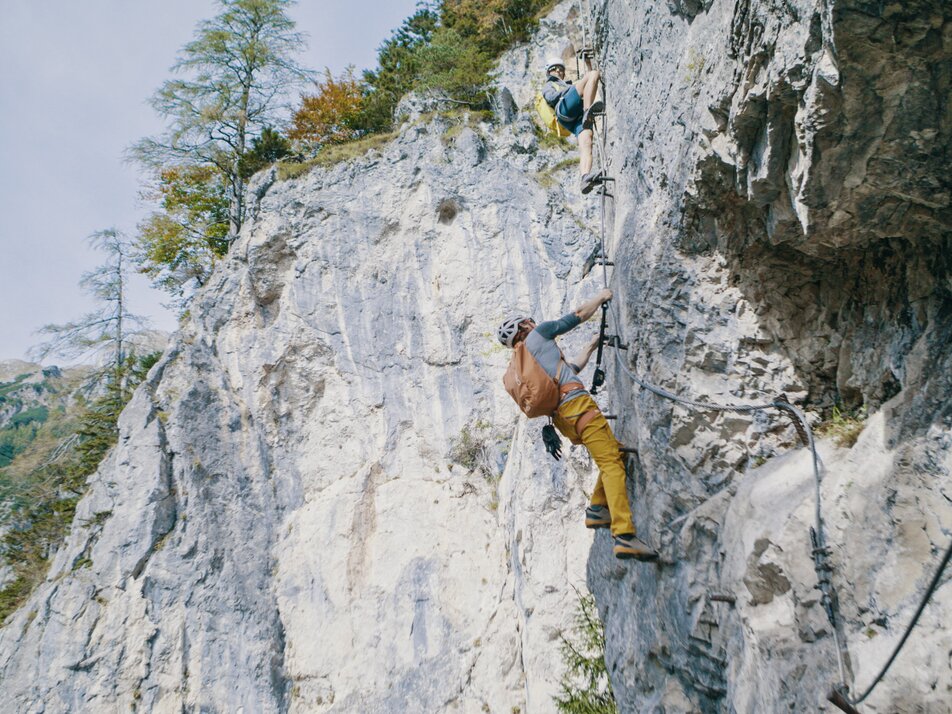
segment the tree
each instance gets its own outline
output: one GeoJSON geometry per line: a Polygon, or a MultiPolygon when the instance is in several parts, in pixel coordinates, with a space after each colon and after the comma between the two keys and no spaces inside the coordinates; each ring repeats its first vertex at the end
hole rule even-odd
{"type": "Polygon", "coordinates": [[[251,150],[245,153],[239,161],[239,171],[245,181],[259,170],[292,153],[292,147],[289,141],[273,128],[266,127],[259,136],[253,140],[251,150]]]}
{"type": "Polygon", "coordinates": [[[304,36],[294,31],[295,24],[286,13],[294,0],[218,0],[220,14],[199,24],[194,39],[183,48],[173,70],[189,77],[166,81],[152,98],[152,107],[171,122],[168,132],[160,137],[143,139],[132,148],[132,155],[147,166],[161,170],[170,165],[215,168],[223,178],[229,203],[229,237],[234,238],[240,229],[245,215],[245,179],[239,166],[253,137],[275,124],[284,106],[283,99],[310,74],[293,60],[293,55],[304,47],[304,36]]]}
{"type": "Polygon", "coordinates": [[[378,66],[376,70],[364,72],[364,79],[369,90],[365,99],[365,124],[371,130],[377,131],[389,129],[393,120],[393,111],[400,99],[413,88],[419,73],[419,51],[428,45],[439,22],[439,13],[431,6],[424,6],[404,21],[401,26],[378,48],[378,66]]]}
{"type": "Polygon", "coordinates": [[[161,356],[161,352],[153,352],[141,356],[133,355],[126,357],[117,372],[109,375],[103,393],[84,409],[80,416],[80,423],[76,433],[79,437],[77,448],[79,473],[86,475],[94,473],[102,459],[118,439],[118,420],[121,412],[130,399],[134,390],[145,378],[149,370],[161,356]]]}
{"type": "Polygon", "coordinates": [[[537,23],[537,16],[546,4],[545,0],[443,0],[441,8],[441,25],[454,30],[464,37],[468,38],[483,51],[493,58],[516,42],[527,40],[537,23]]]}
{"type": "Polygon", "coordinates": [[[182,302],[187,299],[190,288],[204,285],[217,260],[227,252],[229,241],[228,202],[225,183],[220,173],[214,167],[185,165],[166,168],[158,172],[155,184],[147,196],[157,201],[162,210],[152,213],[138,227],[139,233],[135,246],[135,258],[141,272],[152,278],[156,286],[168,292],[182,302]]]}
{"type": "Polygon", "coordinates": [[[142,333],[146,325],[145,319],[130,312],[128,306],[128,272],[130,265],[131,244],[127,238],[114,228],[94,232],[88,239],[94,248],[105,251],[108,257],[106,262],[81,277],[80,286],[100,304],[99,308],[74,321],[58,325],[49,323],[39,331],[52,337],[32,351],[41,359],[53,354],[76,358],[95,354],[108,356],[107,362],[116,373],[120,372],[131,343],[142,333]]]}
{"type": "Polygon", "coordinates": [[[359,138],[369,130],[364,121],[364,110],[365,86],[355,75],[354,67],[350,65],[338,80],[334,78],[329,69],[325,69],[325,78],[323,82],[316,82],[316,94],[302,97],[302,106],[294,113],[291,130],[287,133],[292,140],[300,141],[312,147],[345,142],[359,138]]]}
{"type": "Polygon", "coordinates": [[[481,92],[488,82],[488,72],[492,66],[493,58],[453,28],[440,27],[434,32],[431,42],[419,51],[418,59],[420,70],[415,85],[418,89],[441,90],[457,101],[469,103],[477,103],[481,92]]]}
{"type": "Polygon", "coordinates": [[[571,638],[561,635],[561,649],[566,668],[560,683],[560,695],[554,698],[557,709],[563,714],[618,714],[604,658],[606,643],[603,624],[600,619],[594,597],[590,594],[583,595],[576,590],[579,600],[575,615],[575,624],[571,638]]]}
{"type": "Polygon", "coordinates": [[[79,500],[85,492],[88,476],[94,472],[103,458],[117,441],[119,416],[135,388],[145,377],[149,369],[160,356],[158,352],[142,356],[127,356],[115,371],[107,371],[105,388],[93,402],[83,408],[75,434],[66,443],[76,445],[72,448],[64,450],[62,458],[53,455],[16,485],[0,478],[0,499],[3,515],[3,528],[0,534],[0,557],[12,577],[0,590],[0,623],[26,600],[36,586],[44,580],[51,560],[69,530],[79,500]]]}

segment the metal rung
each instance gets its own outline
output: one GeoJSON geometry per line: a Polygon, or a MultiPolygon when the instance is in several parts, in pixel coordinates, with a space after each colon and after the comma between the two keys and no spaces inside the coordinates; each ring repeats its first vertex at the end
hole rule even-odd
{"type": "Polygon", "coordinates": [[[603,417],[608,420],[613,420],[618,418],[617,415],[611,414],[603,414],[603,417]]]}
{"type": "Polygon", "coordinates": [[[714,593],[709,596],[709,600],[713,602],[723,602],[732,605],[736,604],[736,599],[733,595],[721,593],[714,593]]]}
{"type": "Polygon", "coordinates": [[[850,703],[848,696],[848,691],[843,684],[839,687],[836,687],[828,693],[827,700],[829,701],[842,711],[848,714],[859,714],[858,710],[850,703]]]}
{"type": "Polygon", "coordinates": [[[605,343],[608,346],[623,350],[628,350],[628,345],[621,342],[620,336],[616,335],[612,335],[610,336],[606,336],[605,343]]]}
{"type": "Polygon", "coordinates": [[[582,48],[576,51],[576,56],[581,58],[590,57],[595,57],[595,50],[592,48],[582,48]]]}
{"type": "Polygon", "coordinates": [[[631,447],[621,447],[620,446],[619,451],[623,453],[637,454],[638,452],[637,448],[631,447]]]}
{"type": "Polygon", "coordinates": [[[614,266],[614,262],[603,259],[600,258],[595,261],[595,264],[600,265],[610,266],[614,266]]]}

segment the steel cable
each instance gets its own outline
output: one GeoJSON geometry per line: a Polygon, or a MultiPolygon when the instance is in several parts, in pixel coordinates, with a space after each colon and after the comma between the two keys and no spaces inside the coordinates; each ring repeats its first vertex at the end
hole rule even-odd
{"type": "Polygon", "coordinates": [[[952,556],[952,541],[948,547],[913,617],[907,627],[901,639],[885,664],[863,694],[855,700],[850,700],[852,704],[860,704],[869,696],[890,668],[915,627],[924,609],[938,588],[941,577],[952,556]]]}

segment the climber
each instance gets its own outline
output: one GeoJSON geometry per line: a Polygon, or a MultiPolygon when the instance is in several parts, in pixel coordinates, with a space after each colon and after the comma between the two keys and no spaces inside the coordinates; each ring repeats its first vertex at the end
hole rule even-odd
{"type": "MultiPolygon", "coordinates": [[[[590,503],[585,512],[585,525],[589,528],[611,527],[614,555],[622,559],[655,560],[658,554],[636,537],[626,490],[626,473],[617,441],[607,421],[577,375],[586,365],[598,345],[597,336],[573,362],[566,361],[554,338],[569,331],[588,319],[612,297],[612,291],[605,289],[574,311],[557,320],[536,324],[531,317],[518,316],[507,320],[498,329],[498,339],[504,345],[515,350],[504,380],[507,389],[528,416],[549,415],[558,430],[574,444],[584,444],[599,468],[599,474],[590,503]]],[[[542,429],[546,447],[555,458],[560,458],[561,443],[550,425],[542,429]]]]}
{"type": "Polygon", "coordinates": [[[549,106],[553,108],[560,125],[577,137],[580,149],[581,193],[587,194],[604,179],[603,174],[592,171],[592,155],[594,115],[604,110],[604,102],[595,99],[600,76],[597,70],[592,70],[588,59],[586,59],[586,72],[575,83],[565,80],[565,67],[560,58],[553,58],[548,61],[545,69],[547,77],[542,94],[549,106]]]}

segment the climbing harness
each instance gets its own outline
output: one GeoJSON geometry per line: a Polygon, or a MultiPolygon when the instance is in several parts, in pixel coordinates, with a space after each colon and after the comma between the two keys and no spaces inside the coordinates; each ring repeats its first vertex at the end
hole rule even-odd
{"type": "MultiPolygon", "coordinates": [[[[811,429],[804,413],[781,394],[772,401],[753,404],[721,404],[686,398],[648,382],[632,371],[621,356],[621,351],[626,348],[619,335],[606,335],[609,313],[615,325],[622,325],[616,305],[611,300],[603,304],[596,361],[591,393],[603,386],[606,377],[602,362],[604,346],[615,348],[616,367],[641,388],[659,397],[691,409],[740,413],[770,410],[777,410],[790,418],[802,444],[810,450],[815,490],[814,526],[809,529],[818,590],[821,594],[821,604],[831,624],[840,682],[828,695],[828,700],[844,712],[856,713],[854,706],[865,700],[889,669],[918,620],[923,609],[937,588],[943,571],[952,557],[952,543],[947,551],[909,626],[886,664],[864,693],[855,700],[850,699],[844,660],[849,656],[840,636],[839,605],[832,579],[833,568],[830,549],[826,542],[821,499],[822,466],[811,429]]],[[[603,287],[609,288],[608,267],[614,264],[609,260],[605,245],[607,200],[615,197],[608,190],[608,184],[615,180],[609,176],[610,162],[606,160],[607,146],[607,115],[604,111],[601,115],[601,129],[594,127],[594,140],[602,182],[600,186],[599,246],[591,267],[601,264],[603,287]]],[[[576,68],[581,77],[581,61],[598,62],[598,56],[594,49],[594,33],[589,25],[592,15],[589,0],[580,0],[583,46],[576,54],[576,68]]],[[[605,84],[602,78],[602,93],[605,97],[605,84]]]]}

